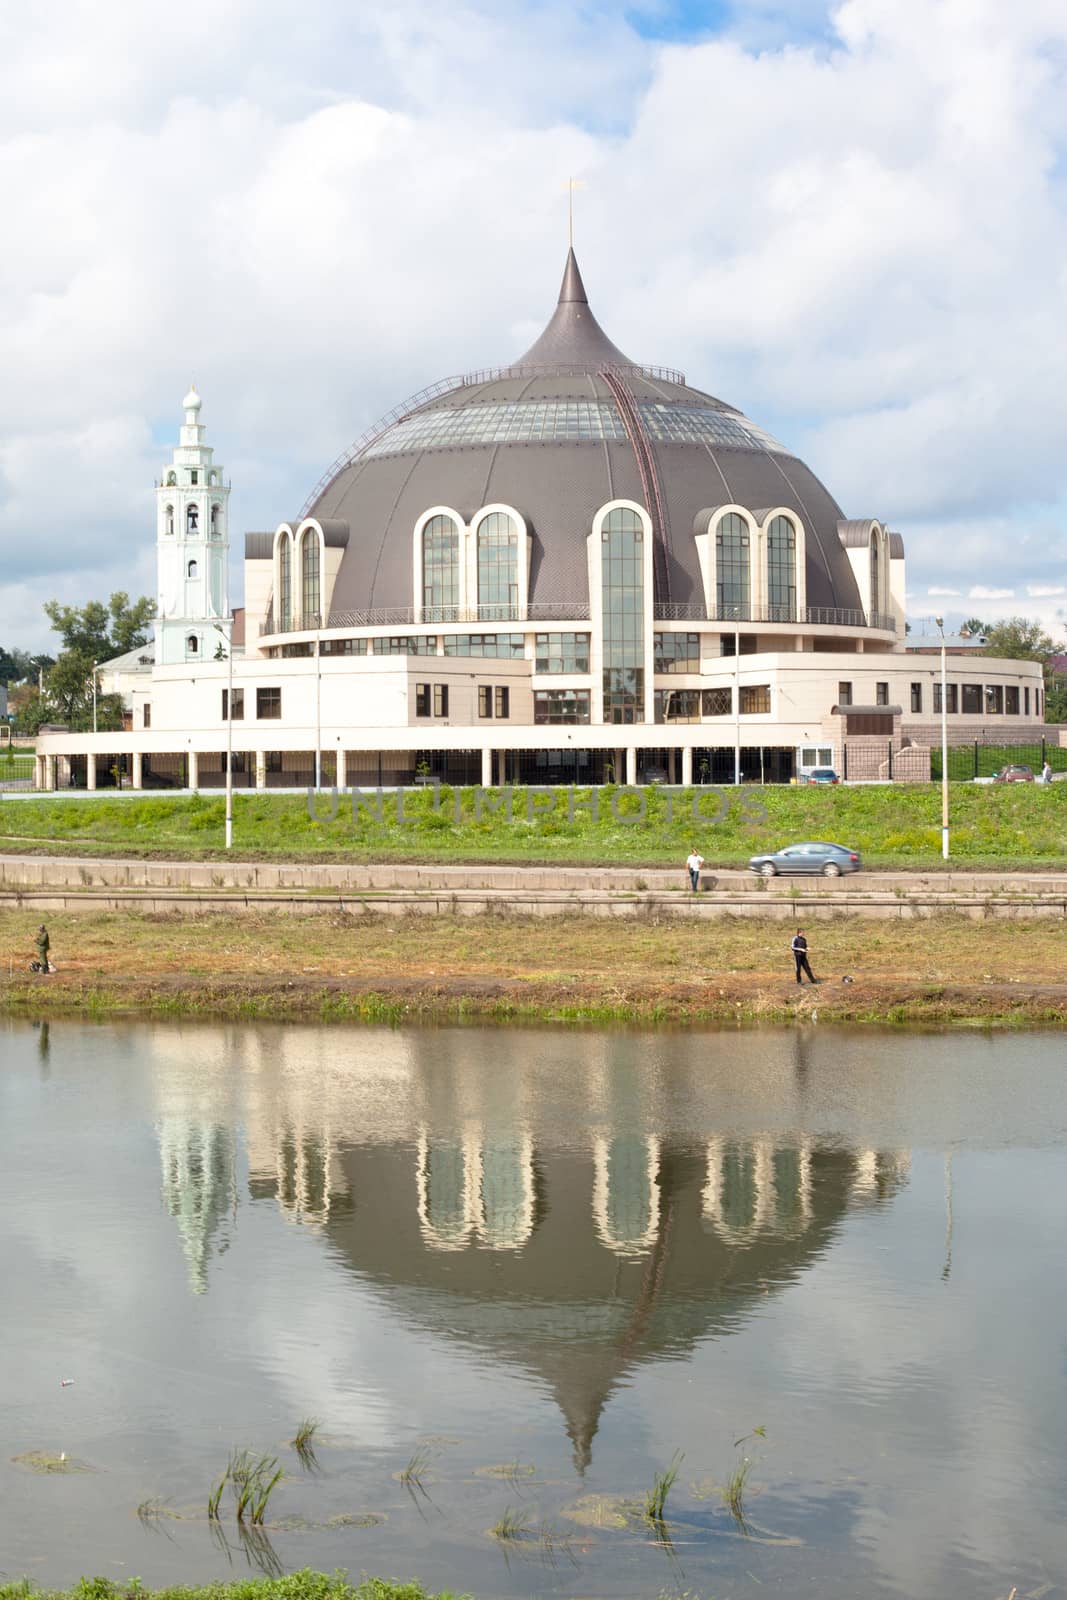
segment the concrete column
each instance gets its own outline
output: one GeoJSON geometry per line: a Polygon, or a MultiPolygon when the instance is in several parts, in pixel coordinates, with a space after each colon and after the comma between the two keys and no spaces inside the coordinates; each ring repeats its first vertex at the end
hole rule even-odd
{"type": "Polygon", "coordinates": [[[628,747],[625,752],[626,768],[626,785],[632,787],[637,785],[637,747],[628,747]]]}
{"type": "Polygon", "coordinates": [[[95,753],[91,752],[87,755],[87,790],[95,790],[97,787],[97,758],[95,753]]]}
{"type": "Polygon", "coordinates": [[[347,787],[347,752],[343,747],[338,746],[336,757],[336,787],[340,790],[347,787]]]}
{"type": "Polygon", "coordinates": [[[45,786],[46,790],[54,792],[57,788],[58,776],[58,758],[55,756],[45,756],[46,770],[46,781],[45,786]]]}
{"type": "Polygon", "coordinates": [[[134,751],[132,758],[132,786],[134,790],[141,790],[143,787],[143,760],[142,753],[134,751]]]}
{"type": "Polygon", "coordinates": [[[266,752],[258,750],[255,754],[255,786],[258,791],[266,788],[266,752]]]}
{"type": "Polygon", "coordinates": [[[677,751],[673,748],[668,751],[668,761],[667,765],[668,775],[668,781],[671,786],[675,785],[677,780],[677,751]]]}
{"type": "Polygon", "coordinates": [[[681,752],[681,783],[683,787],[691,787],[693,782],[693,752],[691,747],[684,747],[681,752]]]}
{"type": "Polygon", "coordinates": [[[187,757],[187,785],[190,790],[197,790],[199,782],[198,759],[198,753],[194,751],[189,751],[187,757]]]}
{"type": "Polygon", "coordinates": [[[483,788],[493,787],[493,752],[491,748],[486,747],[481,750],[481,784],[483,788]]]}
{"type": "Polygon", "coordinates": [[[35,754],[34,761],[34,786],[35,790],[40,791],[44,789],[45,785],[45,780],[44,757],[35,754]]]}

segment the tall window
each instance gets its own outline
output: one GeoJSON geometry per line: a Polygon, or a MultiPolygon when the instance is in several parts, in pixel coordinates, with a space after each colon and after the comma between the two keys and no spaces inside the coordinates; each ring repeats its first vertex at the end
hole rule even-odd
{"type": "Polygon", "coordinates": [[[213,503],[211,507],[210,518],[210,529],[212,538],[218,538],[220,531],[220,507],[218,503],[213,503]]]}
{"type": "Polygon", "coordinates": [[[870,550],[870,608],[872,612],[881,610],[879,584],[880,578],[879,552],[877,535],[872,535],[870,550]]]}
{"type": "Polygon", "coordinates": [[[618,508],[607,513],[602,529],[603,659],[603,714],[605,723],[628,724],[644,720],[644,534],[641,519],[633,510],[618,508]]]}
{"type": "Polygon", "coordinates": [[[279,624],[282,631],[290,630],[292,623],[292,551],[291,538],[286,534],[282,535],[279,553],[279,624]]]}
{"type": "Polygon", "coordinates": [[[165,533],[168,535],[174,535],[174,508],[172,504],[167,504],[165,510],[165,533]]]}
{"type": "Polygon", "coordinates": [[[717,577],[716,594],[719,620],[746,620],[750,611],[749,530],[746,520],[735,512],[722,517],[716,533],[717,577]]]}
{"type": "Polygon", "coordinates": [[[459,540],[458,529],[453,519],[444,515],[436,515],[427,522],[422,531],[424,621],[442,621],[455,620],[459,599],[459,540]]]}
{"type": "Polygon", "coordinates": [[[196,560],[190,560],[187,564],[187,577],[190,579],[196,579],[198,575],[198,569],[196,560]]]}
{"type": "Polygon", "coordinates": [[[192,535],[198,534],[199,529],[199,509],[195,503],[190,503],[187,507],[186,517],[187,519],[187,534],[192,535]]]}
{"type": "Polygon", "coordinates": [[[796,530],[791,520],[783,515],[772,519],[768,532],[767,558],[768,562],[768,598],[770,609],[769,620],[780,622],[796,620],[796,530]]]}
{"type": "Polygon", "coordinates": [[[483,518],[477,528],[478,601],[480,619],[508,619],[517,617],[519,598],[518,575],[518,530],[514,519],[506,513],[494,512],[483,518]]]}
{"type": "Polygon", "coordinates": [[[302,542],[302,578],[301,609],[304,625],[318,626],[320,604],[320,550],[318,536],[310,529],[304,534],[302,542]]]}

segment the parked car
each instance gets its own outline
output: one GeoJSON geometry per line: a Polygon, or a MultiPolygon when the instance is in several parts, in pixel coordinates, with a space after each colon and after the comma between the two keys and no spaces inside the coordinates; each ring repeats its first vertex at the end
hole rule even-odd
{"type": "Polygon", "coordinates": [[[1021,764],[1013,764],[1002,767],[994,776],[994,782],[1035,782],[1035,777],[1033,771],[1029,766],[1021,764]]]}
{"type": "Polygon", "coordinates": [[[754,856],[749,861],[750,869],[766,877],[772,877],[780,873],[820,873],[831,878],[861,869],[861,858],[858,852],[832,843],[822,842],[809,842],[790,845],[776,852],[754,856]]]}
{"type": "Polygon", "coordinates": [[[818,783],[837,784],[841,781],[835,771],[831,768],[815,768],[808,772],[805,782],[812,783],[818,783]]]}

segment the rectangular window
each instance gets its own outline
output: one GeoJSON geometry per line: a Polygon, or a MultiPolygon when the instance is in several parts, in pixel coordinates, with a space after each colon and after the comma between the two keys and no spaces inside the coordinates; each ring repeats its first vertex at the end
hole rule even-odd
{"type": "Polygon", "coordinates": [[[590,669],[590,636],[587,632],[538,632],[535,637],[535,671],[546,674],[587,673],[590,669]]]}
{"type": "Polygon", "coordinates": [[[964,715],[982,715],[983,707],[983,701],[982,684],[966,684],[962,684],[962,710],[964,715]]]}
{"type": "Polygon", "coordinates": [[[740,687],[740,704],[739,708],[741,714],[754,714],[769,713],[771,709],[771,694],[769,685],[747,686],[740,687]]]}
{"type": "Polygon", "coordinates": [[[911,682],[911,712],[917,714],[921,714],[923,709],[923,686],[921,682],[911,682]]]}
{"type": "Polygon", "coordinates": [[[145,702],[143,706],[143,717],[142,724],[143,728],[148,729],[151,727],[151,707],[149,702],[145,702]]]}
{"type": "Polygon", "coordinates": [[[700,673],[700,652],[699,635],[695,633],[656,632],[654,636],[654,672],[659,673],[700,673]]]}
{"type": "Polygon", "coordinates": [[[497,718],[509,718],[509,705],[510,695],[508,686],[496,686],[494,690],[494,713],[497,718]]]}
{"type": "Polygon", "coordinates": [[[416,717],[426,717],[430,716],[431,706],[430,695],[431,687],[429,683],[416,683],[416,717]]]}
{"type": "Polygon", "coordinates": [[[1005,697],[1005,713],[1008,715],[1019,715],[1019,690],[1018,686],[1006,686],[1004,691],[1005,697]]]}
{"type": "Polygon", "coordinates": [[[996,715],[1003,714],[1004,706],[1004,695],[1003,686],[997,685],[985,685],[985,714],[990,715],[996,715]]]}
{"type": "MultiPolygon", "coordinates": [[[[261,720],[277,720],[281,718],[281,687],[259,687],[256,691],[256,710],[257,718],[261,720]]],[[[236,707],[236,692],[235,694],[235,709],[236,707]]]]}
{"type": "Polygon", "coordinates": [[[720,636],[720,655],[731,657],[738,653],[741,655],[757,653],[758,639],[756,635],[742,633],[738,635],[731,633],[720,636]],[[734,648],[739,642],[739,650],[734,648]]]}
{"type": "Polygon", "coordinates": [[[1030,714],[1030,689],[1027,685],[1024,689],[1024,713],[1028,718],[1030,714]]]}
{"type": "Polygon", "coordinates": [[[520,633],[481,633],[445,635],[443,641],[443,651],[446,656],[480,656],[513,659],[522,659],[524,655],[524,636],[520,633]]]}
{"type": "Polygon", "coordinates": [[[265,753],[265,770],[268,772],[275,772],[280,773],[283,769],[281,751],[269,751],[265,753]]]}
{"type": "Polygon", "coordinates": [[[433,687],[433,716],[438,717],[448,717],[449,689],[447,684],[436,683],[433,687]]]}
{"type": "MultiPolygon", "coordinates": [[[[958,709],[958,684],[947,684],[947,713],[956,713],[958,709]]],[[[939,681],[934,684],[934,714],[941,714],[942,708],[942,686],[939,681]]]]}
{"type": "Polygon", "coordinates": [[[194,468],[191,472],[191,484],[195,486],[198,485],[198,470],[194,468]]]}
{"type": "Polygon", "coordinates": [[[702,716],[708,717],[728,716],[732,709],[732,692],[730,687],[706,689],[702,691],[702,716]]]}
{"type": "MultiPolygon", "coordinates": [[[[236,687],[233,692],[233,720],[244,720],[244,690],[236,687]]],[[[229,708],[228,704],[229,690],[225,688],[222,692],[222,719],[225,723],[229,718],[229,708]]]]}
{"type": "Polygon", "coordinates": [[[852,704],[852,685],[851,681],[845,682],[843,681],[838,684],[838,704],[842,706],[847,706],[852,704]]]}
{"type": "Polygon", "coordinates": [[[667,690],[657,689],[654,694],[655,707],[654,712],[656,722],[699,722],[701,715],[701,691],[697,689],[683,689],[667,690]]]}
{"type": "Polygon", "coordinates": [[[478,685],[478,714],[480,718],[488,718],[493,715],[492,700],[492,688],[487,685],[478,685]]]}
{"type": "Polygon", "coordinates": [[[590,694],[588,690],[558,689],[534,693],[534,724],[588,724],[590,720],[590,694]]]}
{"type": "Polygon", "coordinates": [[[378,655],[434,655],[437,651],[437,636],[384,636],[373,639],[373,654],[378,655]]]}
{"type": "Polygon", "coordinates": [[[368,640],[364,638],[348,638],[344,639],[330,639],[322,640],[320,644],[320,653],[324,655],[366,655],[368,651],[368,640]]]}
{"type": "Polygon", "coordinates": [[[889,686],[888,682],[876,682],[876,704],[880,706],[888,706],[889,702],[889,686]]]}

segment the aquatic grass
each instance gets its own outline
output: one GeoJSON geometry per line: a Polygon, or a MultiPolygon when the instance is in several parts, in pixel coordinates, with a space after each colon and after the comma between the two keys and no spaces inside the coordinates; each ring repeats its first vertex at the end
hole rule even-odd
{"type": "Polygon", "coordinates": [[[353,1586],[344,1570],[328,1574],[306,1568],[286,1575],[245,1578],[229,1582],[213,1582],[198,1586],[178,1586],[149,1590],[135,1578],[116,1582],[104,1577],[84,1578],[66,1591],[42,1591],[29,1578],[0,1583],[0,1600],[129,1600],[132,1595],[144,1600],[473,1600],[446,1590],[433,1594],[416,1581],[401,1582],[369,1575],[353,1586]]]}
{"type": "Polygon", "coordinates": [[[305,1417],[300,1423],[294,1436],[290,1442],[296,1453],[304,1470],[311,1472],[317,1470],[318,1462],[314,1444],[315,1436],[320,1426],[319,1418],[305,1417]]]}
{"type": "MultiPolygon", "coordinates": [[[[722,1492],[723,1498],[740,1530],[746,1534],[748,1530],[744,1501],[748,1479],[754,1463],[752,1458],[745,1454],[735,1467],[722,1492]]],[[[754,1438],[766,1438],[766,1425],[759,1425],[752,1429],[750,1433],[742,1436],[734,1441],[734,1448],[738,1450],[754,1438]]]]}
{"type": "Polygon", "coordinates": [[[413,1452],[406,1465],[399,1474],[399,1482],[422,1489],[422,1479],[432,1462],[435,1453],[427,1444],[420,1444],[413,1452]]]}
{"type": "Polygon", "coordinates": [[[508,1505],[498,1521],[490,1531],[492,1537],[502,1541],[519,1540],[527,1537],[529,1530],[529,1513],[521,1508],[514,1510],[508,1505]]]}
{"type": "Polygon", "coordinates": [[[208,1498],[208,1518],[218,1523],[221,1498],[228,1482],[233,1490],[236,1521],[243,1526],[247,1522],[257,1526],[262,1524],[270,1497],[283,1474],[276,1457],[265,1455],[256,1456],[247,1449],[235,1450],[231,1452],[225,1471],[208,1498]]]}
{"type": "Polygon", "coordinates": [[[662,1472],[655,1474],[652,1487],[646,1494],[644,1505],[644,1515],[646,1520],[655,1525],[663,1524],[665,1507],[668,1496],[676,1481],[684,1453],[676,1451],[668,1467],[662,1472]]]}

